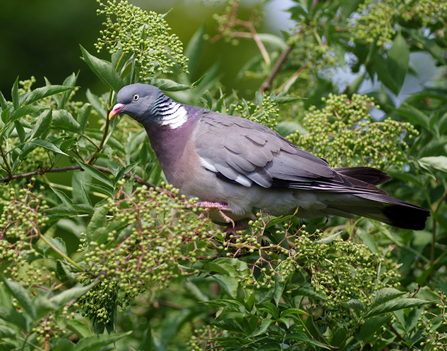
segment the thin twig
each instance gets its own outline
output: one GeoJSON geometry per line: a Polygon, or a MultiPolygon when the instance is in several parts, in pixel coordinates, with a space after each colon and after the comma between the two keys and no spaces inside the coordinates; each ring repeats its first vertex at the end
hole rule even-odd
{"type": "Polygon", "coordinates": [[[262,84],[259,90],[261,94],[268,89],[269,89],[275,77],[279,72],[287,57],[291,51],[293,47],[293,46],[288,45],[286,48],[281,54],[277,61],[276,62],[271,72],[264,82],[262,84]]]}
{"type": "MultiPolygon", "coordinates": [[[[36,175],[40,175],[48,173],[56,173],[73,171],[78,170],[82,170],[82,168],[79,164],[75,166],[70,166],[58,168],[54,168],[50,169],[42,168],[40,170],[22,174],[7,177],[0,179],[0,182],[10,182],[8,181],[31,177],[36,175]]],[[[149,182],[145,181],[139,176],[135,175],[134,178],[137,183],[144,185],[148,187],[156,187],[155,185],[149,182]]],[[[111,170],[105,167],[94,165],[90,165],[101,172],[111,174],[111,170]]],[[[125,178],[129,179],[133,176],[132,171],[124,175],[125,178]]]]}

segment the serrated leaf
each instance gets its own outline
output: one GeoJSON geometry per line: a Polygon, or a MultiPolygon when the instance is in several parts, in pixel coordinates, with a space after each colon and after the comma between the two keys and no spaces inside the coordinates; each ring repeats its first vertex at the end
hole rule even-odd
{"type": "Polygon", "coordinates": [[[385,303],[369,309],[367,313],[365,314],[364,318],[369,318],[377,316],[381,314],[387,313],[403,309],[410,308],[420,307],[433,302],[414,298],[399,298],[401,299],[392,300],[385,303]]]}
{"type": "Polygon", "coordinates": [[[71,208],[73,204],[72,200],[63,192],[62,191],[50,186],[50,187],[52,190],[62,202],[63,204],[69,208],[71,208]]]}
{"type": "Polygon", "coordinates": [[[95,286],[99,283],[99,280],[98,280],[86,286],[80,287],[74,287],[64,291],[61,293],[51,298],[50,301],[55,307],[55,309],[59,309],[62,308],[70,302],[80,297],[86,293],[89,290],[95,286]]]}
{"type": "Polygon", "coordinates": [[[124,177],[127,173],[132,172],[134,171],[137,166],[138,166],[139,162],[137,162],[122,168],[121,168],[115,178],[115,184],[124,177]]]}
{"type": "Polygon", "coordinates": [[[93,335],[89,337],[80,340],[75,346],[74,351],[94,351],[111,344],[116,342],[121,339],[131,334],[133,332],[131,331],[121,334],[115,334],[93,335]]]}
{"type": "Polygon", "coordinates": [[[4,338],[8,338],[15,337],[16,333],[15,330],[6,326],[0,325],[0,339],[4,338]]]}
{"type": "Polygon", "coordinates": [[[86,95],[88,100],[92,106],[95,110],[104,120],[107,119],[107,112],[105,108],[103,106],[100,99],[88,89],[87,90],[86,95]]]}
{"type": "Polygon", "coordinates": [[[98,207],[95,211],[87,227],[86,232],[87,237],[90,242],[91,238],[96,230],[105,226],[107,212],[109,211],[103,206],[101,207],[98,207]]]}
{"type": "Polygon", "coordinates": [[[230,331],[238,333],[244,334],[244,330],[242,326],[236,320],[232,319],[226,319],[211,323],[219,328],[230,331]]]}
{"type": "Polygon", "coordinates": [[[20,306],[34,319],[36,318],[36,313],[35,308],[31,299],[27,291],[18,283],[9,280],[3,277],[3,282],[12,295],[17,301],[20,306]]]}
{"type": "Polygon", "coordinates": [[[338,232],[329,236],[329,237],[324,238],[317,241],[315,242],[317,243],[328,244],[332,243],[335,239],[336,238],[341,234],[341,230],[340,232],[338,232]]]}
{"type": "Polygon", "coordinates": [[[284,281],[283,283],[278,275],[275,275],[275,282],[274,291],[274,295],[273,295],[276,306],[278,306],[279,303],[282,297],[285,287],[284,281]]]}
{"type": "Polygon", "coordinates": [[[357,231],[357,232],[365,245],[369,248],[370,251],[374,253],[379,254],[379,251],[376,243],[374,239],[371,234],[370,234],[366,231],[360,228],[357,231]]]}
{"type": "Polygon", "coordinates": [[[112,189],[114,188],[113,182],[104,174],[90,165],[83,163],[76,159],[74,160],[82,167],[84,171],[89,173],[92,177],[98,180],[112,189]]]}
{"type": "Polygon", "coordinates": [[[351,299],[351,300],[344,302],[341,303],[342,306],[352,309],[356,311],[364,311],[365,309],[365,307],[362,302],[357,299],[351,299]]]}
{"type": "Polygon", "coordinates": [[[85,185],[92,189],[90,190],[95,190],[102,194],[103,194],[109,197],[113,197],[113,194],[108,187],[103,186],[99,184],[91,183],[85,183],[85,185]]]}
{"type": "Polygon", "coordinates": [[[305,333],[300,332],[298,333],[291,333],[286,335],[285,339],[288,340],[293,339],[291,340],[301,341],[318,347],[328,349],[332,349],[326,345],[322,343],[309,338],[305,333]]]}
{"type": "Polygon", "coordinates": [[[28,105],[33,103],[34,102],[49,96],[67,91],[67,90],[71,90],[74,88],[73,87],[58,85],[51,85],[49,86],[48,86],[37,88],[30,92],[30,93],[26,98],[24,103],[28,105]]]}
{"type": "Polygon", "coordinates": [[[92,335],[91,331],[87,324],[80,320],[72,319],[67,319],[66,321],[67,329],[71,330],[72,331],[80,337],[81,339],[86,338],[92,335]]]}
{"type": "Polygon", "coordinates": [[[204,41],[204,36],[206,31],[206,27],[203,23],[199,28],[194,34],[191,38],[185,50],[185,56],[189,58],[188,65],[188,70],[191,77],[193,77],[197,69],[205,40],[204,41]]]}
{"type": "Polygon", "coordinates": [[[301,309],[297,308],[288,308],[288,309],[281,312],[281,317],[285,317],[292,314],[293,315],[297,315],[302,314],[307,315],[309,314],[305,311],[301,309]]]}
{"type": "Polygon", "coordinates": [[[172,80],[166,79],[157,79],[153,78],[148,80],[149,84],[153,85],[164,91],[181,91],[191,89],[191,86],[178,83],[172,80]]]}
{"type": "Polygon", "coordinates": [[[31,320],[27,320],[22,314],[18,312],[13,308],[8,308],[1,306],[0,307],[0,319],[4,319],[3,320],[13,324],[20,328],[21,330],[28,331],[31,325],[31,320]]]}
{"type": "Polygon", "coordinates": [[[391,316],[390,315],[388,316],[382,316],[368,319],[365,322],[361,327],[360,330],[360,337],[365,344],[368,343],[368,342],[375,333],[390,320],[391,316]]]}
{"type": "Polygon", "coordinates": [[[224,276],[214,276],[213,277],[219,284],[231,297],[235,298],[237,294],[238,282],[239,281],[235,278],[230,276],[224,276]]]}
{"type": "Polygon", "coordinates": [[[249,338],[252,337],[258,336],[265,333],[270,325],[276,321],[267,318],[262,320],[261,324],[257,330],[256,330],[248,336],[249,338]]]}
{"type": "MultiPolygon", "coordinates": [[[[117,140],[117,139],[110,135],[107,138],[107,144],[117,149],[122,152],[125,152],[125,149],[121,142],[117,140]]],[[[99,141],[101,140],[103,136],[103,132],[98,130],[90,130],[90,129],[85,132],[86,135],[99,141]]],[[[143,129],[144,134],[146,134],[145,130],[143,129]]]]}
{"type": "Polygon", "coordinates": [[[447,173],[447,157],[445,156],[435,156],[431,157],[425,157],[420,159],[419,162],[420,165],[425,168],[427,167],[431,167],[441,171],[447,173]]]}
{"type": "Polygon", "coordinates": [[[399,107],[400,108],[396,109],[392,108],[392,109],[408,119],[412,122],[423,127],[427,130],[430,131],[430,120],[428,116],[423,112],[415,107],[403,101],[399,107]]]}
{"type": "Polygon", "coordinates": [[[25,131],[20,120],[15,120],[14,123],[15,128],[21,142],[23,143],[25,141],[26,135],[25,131]]]}
{"type": "Polygon", "coordinates": [[[80,131],[80,126],[79,124],[69,112],[65,110],[54,110],[52,113],[53,121],[52,123],[54,127],[63,129],[71,131],[78,132],[80,131]]]}
{"type": "Polygon", "coordinates": [[[6,122],[13,122],[24,116],[42,111],[43,110],[48,108],[44,106],[29,105],[25,105],[13,111],[10,117],[6,122]]]}
{"type": "Polygon", "coordinates": [[[53,144],[45,140],[37,139],[30,142],[30,144],[31,144],[42,147],[55,153],[60,154],[65,156],[69,156],[68,155],[53,144]]]}
{"type": "Polygon", "coordinates": [[[400,297],[406,293],[394,288],[383,288],[375,292],[376,295],[372,303],[369,307],[369,309],[370,309],[383,304],[394,299],[396,299],[400,297]]]}
{"type": "Polygon", "coordinates": [[[29,139],[38,138],[43,132],[47,131],[51,124],[52,120],[52,111],[53,110],[50,109],[43,111],[39,116],[33,128],[31,135],[29,139]]]}
{"type": "Polygon", "coordinates": [[[245,312],[245,308],[243,304],[236,300],[228,299],[213,299],[211,300],[202,302],[205,303],[203,304],[214,306],[226,308],[229,311],[241,312],[245,312]]]}
{"type": "Polygon", "coordinates": [[[57,105],[58,109],[64,109],[67,102],[70,96],[72,91],[71,90],[75,87],[78,76],[77,74],[73,73],[65,79],[62,85],[69,88],[70,89],[64,92],[63,91],[62,97],[58,103],[57,105]]]}
{"type": "Polygon", "coordinates": [[[156,349],[154,345],[154,339],[153,339],[150,326],[149,326],[140,344],[139,343],[138,351],[156,351],[156,349]]]}
{"type": "Polygon", "coordinates": [[[287,285],[287,290],[293,289],[293,295],[299,295],[306,296],[314,298],[325,301],[327,299],[326,296],[320,293],[315,291],[315,289],[310,287],[303,287],[292,285],[287,285]]]}
{"type": "Polygon", "coordinates": [[[91,104],[87,103],[86,103],[79,109],[77,117],[77,122],[79,123],[80,127],[80,131],[83,132],[85,131],[88,123],[88,121],[92,108],[91,104]]]}
{"type": "Polygon", "coordinates": [[[96,75],[101,81],[113,90],[117,92],[125,85],[123,80],[115,70],[111,62],[106,61],[98,58],[92,55],[84,48],[80,46],[84,60],[90,68],[96,75]]]}
{"type": "Polygon", "coordinates": [[[284,50],[287,48],[287,44],[284,39],[280,37],[273,34],[267,33],[258,33],[257,35],[262,42],[263,44],[272,46],[273,47],[279,49],[284,50]]]}
{"type": "Polygon", "coordinates": [[[19,84],[19,77],[17,77],[14,83],[11,91],[11,95],[13,104],[14,110],[17,110],[19,107],[20,106],[19,101],[19,92],[18,88],[19,84]]]}
{"type": "Polygon", "coordinates": [[[405,40],[399,32],[395,38],[391,47],[387,53],[387,59],[383,58],[380,54],[376,54],[374,61],[375,70],[380,81],[395,94],[398,95],[402,87],[409,64],[409,55],[410,53],[405,40]]]}
{"type": "Polygon", "coordinates": [[[39,294],[33,301],[36,311],[36,318],[41,318],[47,315],[56,308],[54,306],[47,297],[42,294],[39,294]]]}

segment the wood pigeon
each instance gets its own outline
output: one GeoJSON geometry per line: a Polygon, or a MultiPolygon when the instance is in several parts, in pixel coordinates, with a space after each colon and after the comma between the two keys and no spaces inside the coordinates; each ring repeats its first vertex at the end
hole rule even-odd
{"type": "Polygon", "coordinates": [[[109,114],[109,118],[124,112],[144,126],[167,180],[183,194],[188,197],[198,197],[202,205],[221,215],[212,217],[213,221],[233,223],[255,218],[253,213],[258,209],[275,216],[293,214],[298,208],[297,217],[310,218],[336,216],[351,218],[356,215],[374,219],[404,229],[423,230],[430,211],[409,203],[389,197],[386,192],[375,186],[391,179],[386,173],[370,167],[330,168],[327,161],[303,150],[263,125],[241,118],[222,114],[198,107],[180,104],[165,95],[156,87],[144,84],[134,84],[123,87],[117,94],[117,102],[109,114]]]}

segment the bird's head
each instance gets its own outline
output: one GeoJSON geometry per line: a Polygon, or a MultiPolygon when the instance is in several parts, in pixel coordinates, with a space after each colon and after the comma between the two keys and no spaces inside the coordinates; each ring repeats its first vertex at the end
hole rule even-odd
{"type": "Polygon", "coordinates": [[[163,93],[156,87],[145,84],[133,84],[124,87],[117,93],[117,102],[109,113],[108,118],[110,119],[120,113],[125,113],[143,125],[151,122],[151,119],[154,117],[152,112],[156,99],[163,93]]]}

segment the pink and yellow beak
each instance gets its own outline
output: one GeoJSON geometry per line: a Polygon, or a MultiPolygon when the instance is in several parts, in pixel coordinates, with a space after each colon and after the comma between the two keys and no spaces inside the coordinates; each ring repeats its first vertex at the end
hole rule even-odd
{"type": "Polygon", "coordinates": [[[110,119],[117,115],[117,114],[121,113],[124,108],[127,105],[120,103],[116,103],[110,112],[108,116],[108,119],[110,119]]]}

